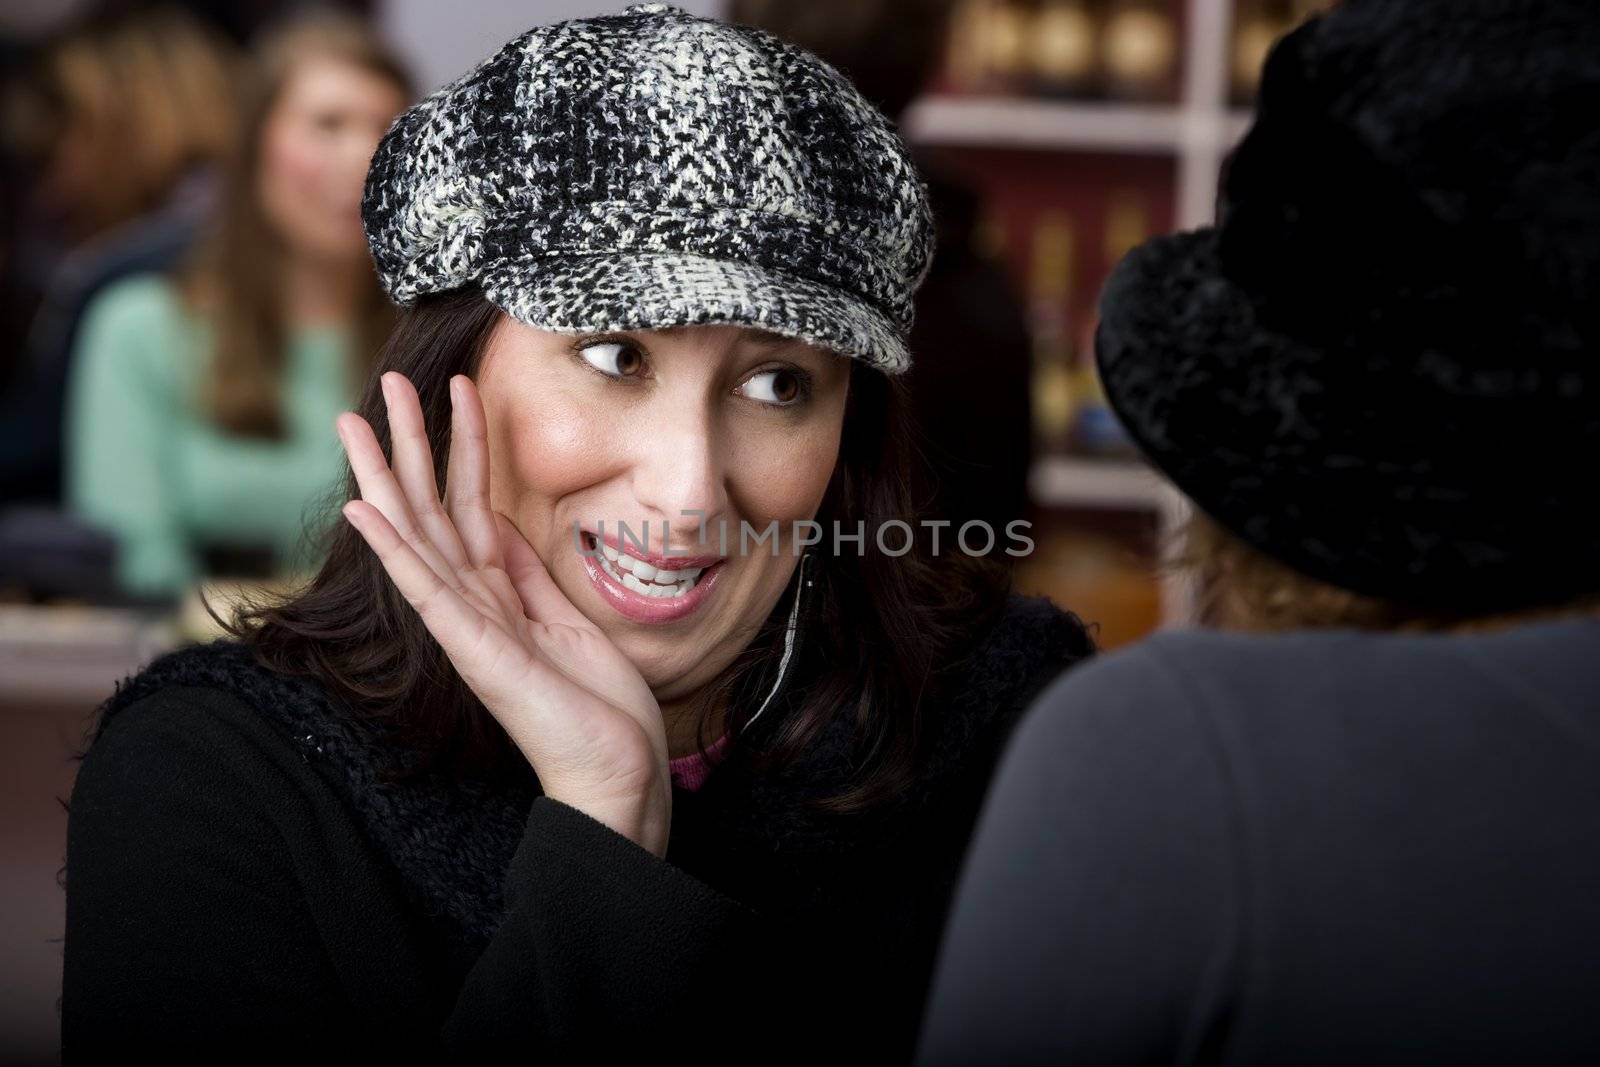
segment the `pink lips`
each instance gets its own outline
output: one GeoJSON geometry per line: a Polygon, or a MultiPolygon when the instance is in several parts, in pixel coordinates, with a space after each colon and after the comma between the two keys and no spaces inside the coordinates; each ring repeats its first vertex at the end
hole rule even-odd
{"type": "MultiPolygon", "coordinates": [[[[706,555],[662,555],[641,549],[630,541],[625,545],[618,535],[609,532],[604,539],[606,544],[617,551],[651,564],[659,569],[708,568],[721,561],[722,557],[714,554],[706,555]]],[[[585,531],[589,538],[596,537],[593,533],[585,531]]]]}
{"type": "MultiPolygon", "coordinates": [[[[632,545],[624,546],[616,536],[608,533],[604,539],[611,548],[662,569],[704,568],[692,589],[682,595],[670,598],[648,596],[627,588],[607,573],[595,556],[580,553],[580,558],[589,579],[603,598],[625,617],[636,622],[656,624],[673,622],[691,615],[709,596],[723,570],[722,557],[714,555],[702,556],[661,555],[643,551],[632,545]]],[[[586,532],[586,537],[593,538],[594,534],[586,532]]]]}

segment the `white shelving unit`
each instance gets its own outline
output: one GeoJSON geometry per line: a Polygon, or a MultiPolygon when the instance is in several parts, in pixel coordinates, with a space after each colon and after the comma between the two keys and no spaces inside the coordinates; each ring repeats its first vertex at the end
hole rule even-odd
{"type": "Polygon", "coordinates": [[[1203,226],[1212,219],[1217,177],[1222,159],[1249,126],[1250,114],[1228,107],[1226,75],[1233,0],[1188,0],[1180,101],[1176,106],[1086,103],[1019,98],[925,97],[912,105],[902,123],[909,139],[920,144],[1066,151],[1117,152],[1171,156],[1178,162],[1175,215],[1180,230],[1203,226]]]}
{"type": "MultiPolygon", "coordinates": [[[[915,103],[904,118],[905,133],[914,142],[927,145],[1142,154],[1169,156],[1177,160],[1174,217],[1180,231],[1205,226],[1213,220],[1217,181],[1223,159],[1251,122],[1249,113],[1228,107],[1228,76],[1233,0],[1186,0],[1182,85],[1175,106],[1082,103],[1018,98],[927,97],[915,103]]],[[[1166,532],[1172,532],[1183,520],[1186,507],[1180,495],[1145,466],[1133,461],[1111,461],[1050,457],[1038,462],[1029,477],[1034,499],[1045,506],[1154,511],[1166,532]]],[[[1193,594],[1184,581],[1172,576],[1163,582],[1163,613],[1170,625],[1192,618],[1193,594]]]]}
{"type": "Polygon", "coordinates": [[[1176,106],[1085,103],[1047,100],[943,96],[926,96],[912,105],[904,118],[907,135],[919,144],[1057,150],[1116,152],[1181,157],[1185,151],[1227,151],[1240,138],[1250,122],[1249,112],[1225,111],[1218,122],[1200,121],[1198,116],[1176,106]]]}
{"type": "Polygon", "coordinates": [[[905,117],[906,132],[915,142],[927,144],[1060,150],[1065,147],[1087,151],[1116,151],[1165,155],[1174,152],[1183,134],[1181,112],[1172,106],[1108,105],[1048,100],[931,96],[914,103],[905,117]]]}
{"type": "Polygon", "coordinates": [[[1100,460],[1061,456],[1052,456],[1037,461],[1029,475],[1030,491],[1036,500],[1054,502],[1064,501],[1080,507],[1110,510],[1137,510],[1160,511],[1171,493],[1157,475],[1146,465],[1133,460],[1100,460]]]}

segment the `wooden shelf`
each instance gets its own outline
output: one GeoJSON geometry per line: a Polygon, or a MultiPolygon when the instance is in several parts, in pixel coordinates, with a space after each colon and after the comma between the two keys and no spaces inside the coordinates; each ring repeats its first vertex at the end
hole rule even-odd
{"type": "Polygon", "coordinates": [[[176,643],[167,624],[143,614],[112,609],[2,605],[0,609],[0,703],[11,706],[45,703],[76,702],[91,706],[111,695],[116,682],[176,643]]]}
{"type": "Polygon", "coordinates": [[[1182,113],[1175,107],[1082,103],[1025,98],[933,96],[916,101],[906,114],[904,123],[907,136],[916,143],[931,145],[1125,151],[1169,154],[1178,150],[1182,133],[1182,113]]]}
{"type": "Polygon", "coordinates": [[[904,118],[905,135],[918,144],[1062,151],[1103,151],[1148,154],[1177,154],[1192,146],[1228,151],[1242,137],[1252,118],[1250,111],[1233,110],[1219,116],[1211,111],[1188,111],[1174,107],[1070,102],[1027,98],[931,96],[915,101],[904,118]]]}
{"type": "Polygon", "coordinates": [[[1042,506],[1118,510],[1143,510],[1162,512],[1168,505],[1172,492],[1151,468],[1140,462],[1129,460],[1102,460],[1060,456],[1050,456],[1037,461],[1030,474],[1030,490],[1034,500],[1042,506]]]}
{"type": "MultiPolygon", "coordinates": [[[[1052,455],[1036,462],[1030,473],[1030,492],[1036,504],[1046,508],[1149,512],[1156,516],[1165,540],[1161,550],[1164,558],[1174,545],[1173,535],[1182,528],[1190,509],[1184,497],[1149,466],[1136,460],[1101,460],[1052,455]]],[[[1184,625],[1195,617],[1195,592],[1191,576],[1180,568],[1165,570],[1160,576],[1162,612],[1166,625],[1184,625]]]]}

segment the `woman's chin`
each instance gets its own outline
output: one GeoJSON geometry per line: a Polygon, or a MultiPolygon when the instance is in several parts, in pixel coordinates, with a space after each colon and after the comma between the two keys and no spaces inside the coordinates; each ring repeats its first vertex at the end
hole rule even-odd
{"type": "Polygon", "coordinates": [[[648,634],[610,632],[601,628],[640,674],[646,683],[658,696],[673,689],[694,661],[692,657],[685,656],[682,648],[664,647],[665,642],[648,634]]]}

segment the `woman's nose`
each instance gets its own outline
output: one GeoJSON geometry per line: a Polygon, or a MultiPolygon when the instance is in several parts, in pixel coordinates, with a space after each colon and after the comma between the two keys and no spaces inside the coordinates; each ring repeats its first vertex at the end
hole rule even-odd
{"type": "Polygon", "coordinates": [[[726,457],[713,428],[706,419],[686,419],[680,417],[664,419],[642,428],[634,450],[632,485],[636,501],[648,512],[644,517],[654,525],[664,520],[672,523],[674,547],[683,547],[702,522],[708,525],[714,539],[717,523],[724,518],[728,500],[726,457]]]}

